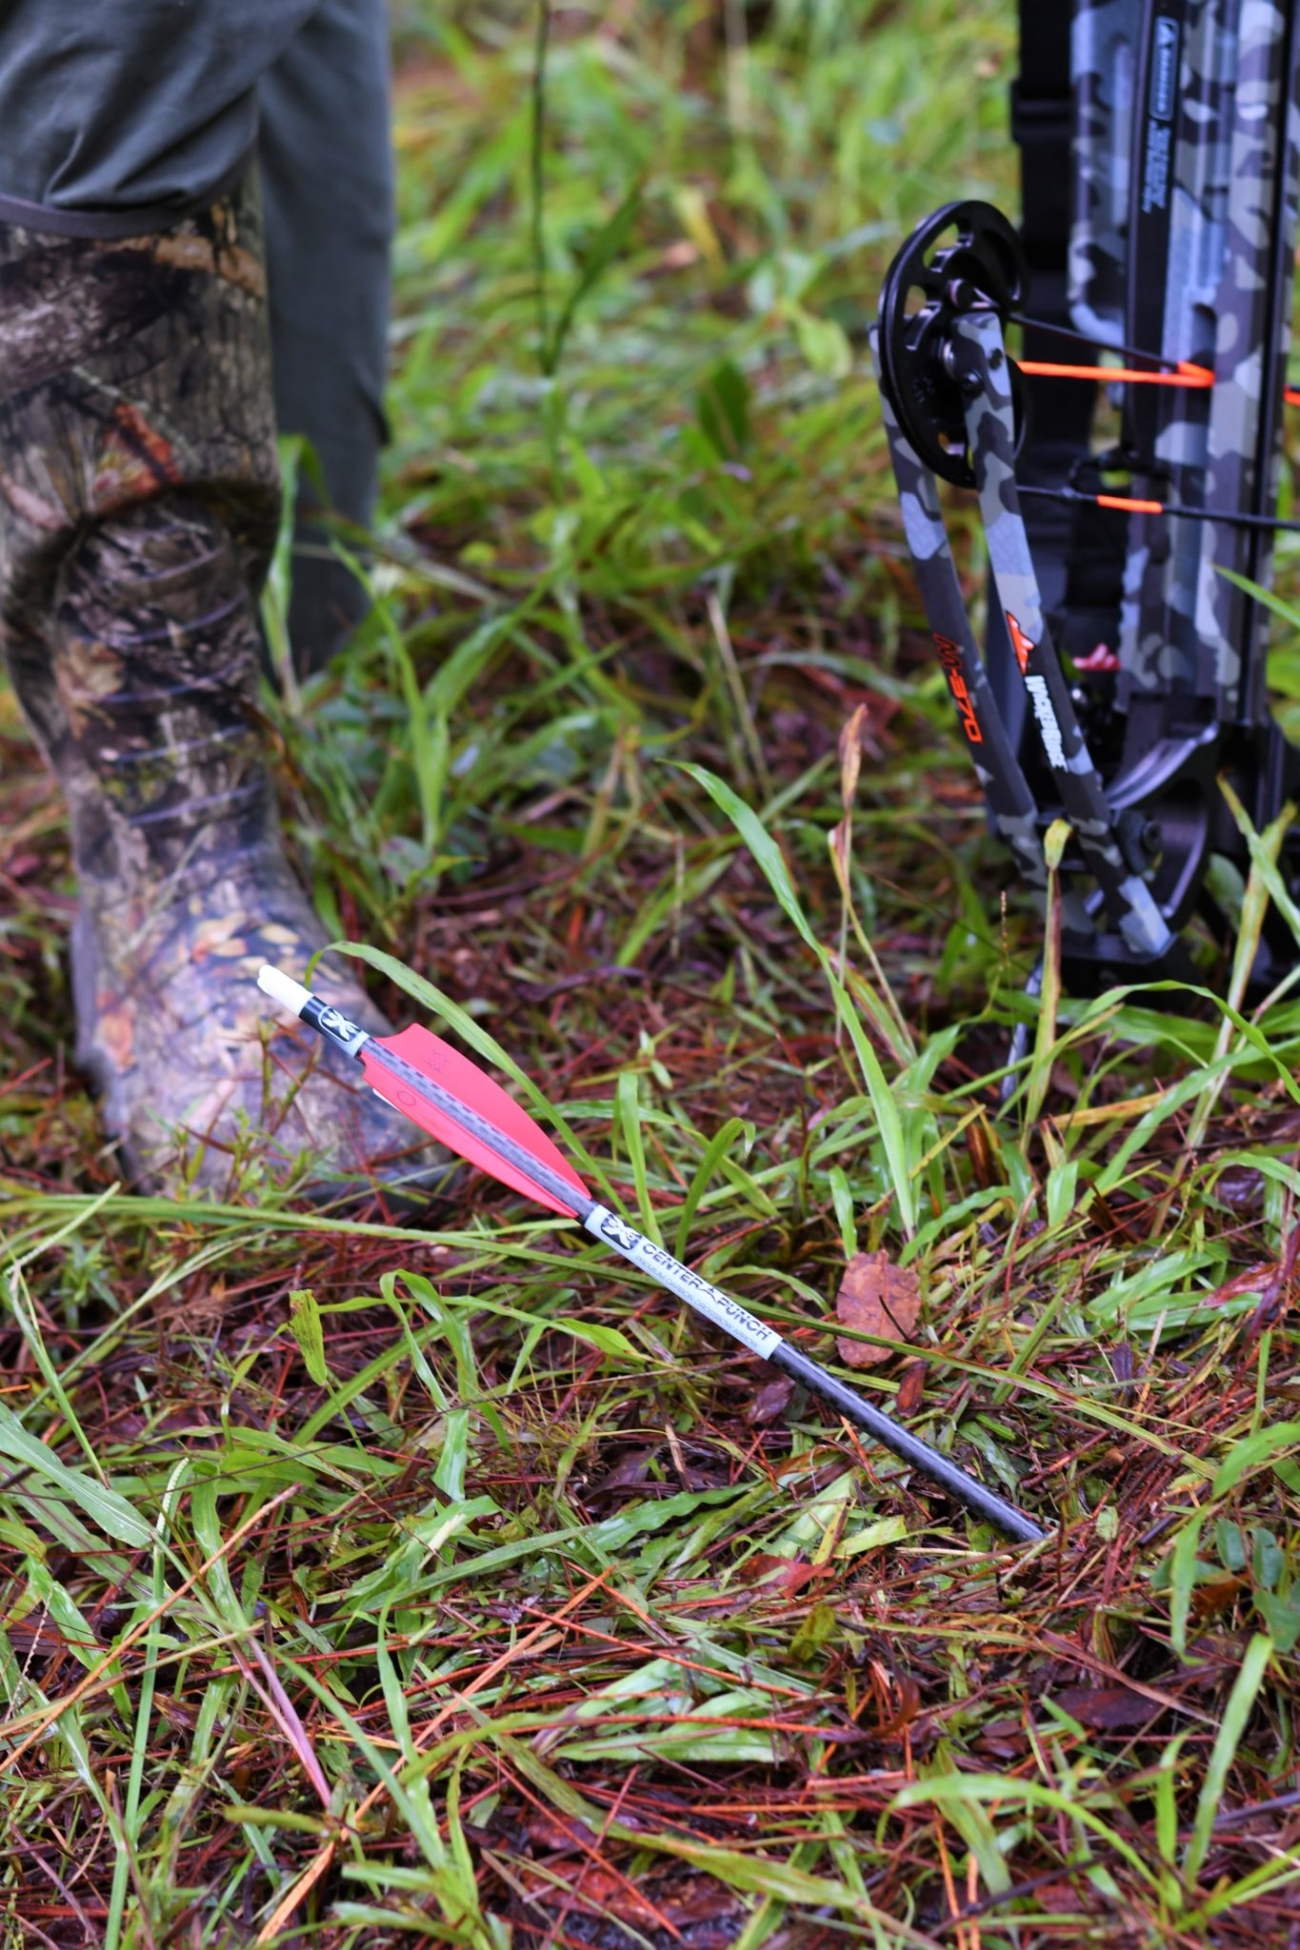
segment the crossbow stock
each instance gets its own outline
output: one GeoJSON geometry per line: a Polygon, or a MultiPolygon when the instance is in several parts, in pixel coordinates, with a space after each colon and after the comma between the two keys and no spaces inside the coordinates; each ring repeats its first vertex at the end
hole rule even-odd
{"type": "MultiPolygon", "coordinates": [[[[1045,887],[1044,832],[1060,816],[1073,834],[1063,865],[1063,952],[1068,980],[1079,987],[1191,973],[1185,928],[1197,913],[1221,941],[1232,932],[1210,865],[1215,856],[1245,872],[1249,852],[1217,781],[1227,778],[1258,829],[1274,819],[1300,783],[1300,756],[1269,712],[1263,672],[1268,610],[1244,583],[1269,588],[1277,513],[1296,231],[1298,7],[1285,0],[1077,0],[1072,12],[1022,0],[1022,74],[1012,106],[1025,161],[1022,230],[985,201],[953,201],[920,225],[891,263],[871,339],[904,527],[931,633],[995,827],[1031,889],[1045,887]],[[990,565],[987,645],[978,649],[945,528],[939,480],[975,491],[990,565]],[[1010,327],[1022,332],[1022,356],[1007,353],[1010,327]]],[[[1290,931],[1274,916],[1258,951],[1255,981],[1271,985],[1297,957],[1290,931]]],[[[1296,879],[1300,861],[1290,840],[1283,872],[1296,879]]]]}

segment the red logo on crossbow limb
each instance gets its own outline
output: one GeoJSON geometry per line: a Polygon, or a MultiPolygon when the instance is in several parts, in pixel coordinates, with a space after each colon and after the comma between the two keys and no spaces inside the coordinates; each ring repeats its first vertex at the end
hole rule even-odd
{"type": "Polygon", "coordinates": [[[1014,615],[1007,611],[1006,620],[1011,640],[1022,674],[1026,671],[1029,657],[1035,646],[1031,639],[1024,633],[1014,615]]]}
{"type": "Polygon", "coordinates": [[[983,743],[983,735],[977,718],[973,701],[963,672],[961,651],[955,641],[936,632],[934,638],[940,662],[947,678],[952,696],[958,711],[963,731],[971,744],[983,743]]]}

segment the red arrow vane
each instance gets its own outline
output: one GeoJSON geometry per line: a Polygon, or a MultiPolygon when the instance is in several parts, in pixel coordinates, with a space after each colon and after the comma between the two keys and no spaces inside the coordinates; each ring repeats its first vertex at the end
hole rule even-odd
{"type": "Polygon", "coordinates": [[[278,969],[262,967],[258,987],[359,1063],[377,1095],[451,1150],[552,1212],[579,1220],[587,1230],[727,1333],[828,1403],[839,1414],[942,1485],[954,1499],[1020,1542],[1040,1542],[1046,1534],[1038,1524],[810,1360],[744,1307],[602,1205],[532,1117],[465,1056],[418,1024],[390,1037],[373,1037],[278,969]]]}

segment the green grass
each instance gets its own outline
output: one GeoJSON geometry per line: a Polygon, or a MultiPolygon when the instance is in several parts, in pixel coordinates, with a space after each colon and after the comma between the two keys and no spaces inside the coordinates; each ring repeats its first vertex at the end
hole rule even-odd
{"type": "MultiPolygon", "coordinates": [[[[985,824],[918,621],[861,339],[885,262],[908,225],[953,194],[1013,195],[1004,98],[1015,55],[1009,6],[777,0],[772,9],[657,3],[553,20],[538,209],[532,140],[532,13],[397,10],[402,222],[378,604],[346,658],[278,711],[287,829],[335,933],[387,953],[461,1006],[468,1040],[495,1039],[570,1124],[585,1168],[703,1271],[834,1366],[833,1296],[847,1249],[884,1250],[917,1270],[925,1296],[915,1344],[858,1380],[923,1433],[1054,1524],[1053,1542],[1020,1559],[583,1238],[481,1182],[438,1230],[311,1217],[272,1193],[215,1207],[115,1194],[69,1053],[65,936],[73,900],[60,807],[0,694],[0,1359],[0,1909],[5,1945],[643,1945],[1222,1946],[1288,1942],[1297,1894],[1300,1390],[1293,1302],[1300,1005],[1288,994],[1251,1016],[1229,966],[1196,991],[1058,1000],[1002,1114],[996,1089],[1037,931],[985,824]],[[844,901],[828,843],[849,799],[853,823],[844,901]],[[836,742],[861,707],[856,791],[836,742]]],[[[1246,916],[1277,895],[1276,838],[1261,835],[1246,916]]],[[[426,1013],[386,967],[373,991],[399,1020],[426,1013]]]]}

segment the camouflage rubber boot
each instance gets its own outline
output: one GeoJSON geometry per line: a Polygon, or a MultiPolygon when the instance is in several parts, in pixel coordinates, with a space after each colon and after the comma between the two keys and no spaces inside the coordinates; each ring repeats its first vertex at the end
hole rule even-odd
{"type": "MultiPolygon", "coordinates": [[[[0,638],[20,702],[67,798],[82,905],[72,942],[79,1060],[97,1084],[128,1173],[142,1184],[234,1191],[250,1159],[262,1159],[277,1177],[310,1178],[317,1193],[402,1176],[392,1155],[410,1140],[349,1067],[306,1033],[269,1021],[254,979],[263,960],[301,976],[325,937],[283,853],[257,709],[260,651],[255,604],[279,514],[259,213],[249,185],[161,235],[103,240],[0,225],[0,638]]],[[[320,973],[315,986],[366,1027],[386,1028],[354,982],[320,973]]]]}

